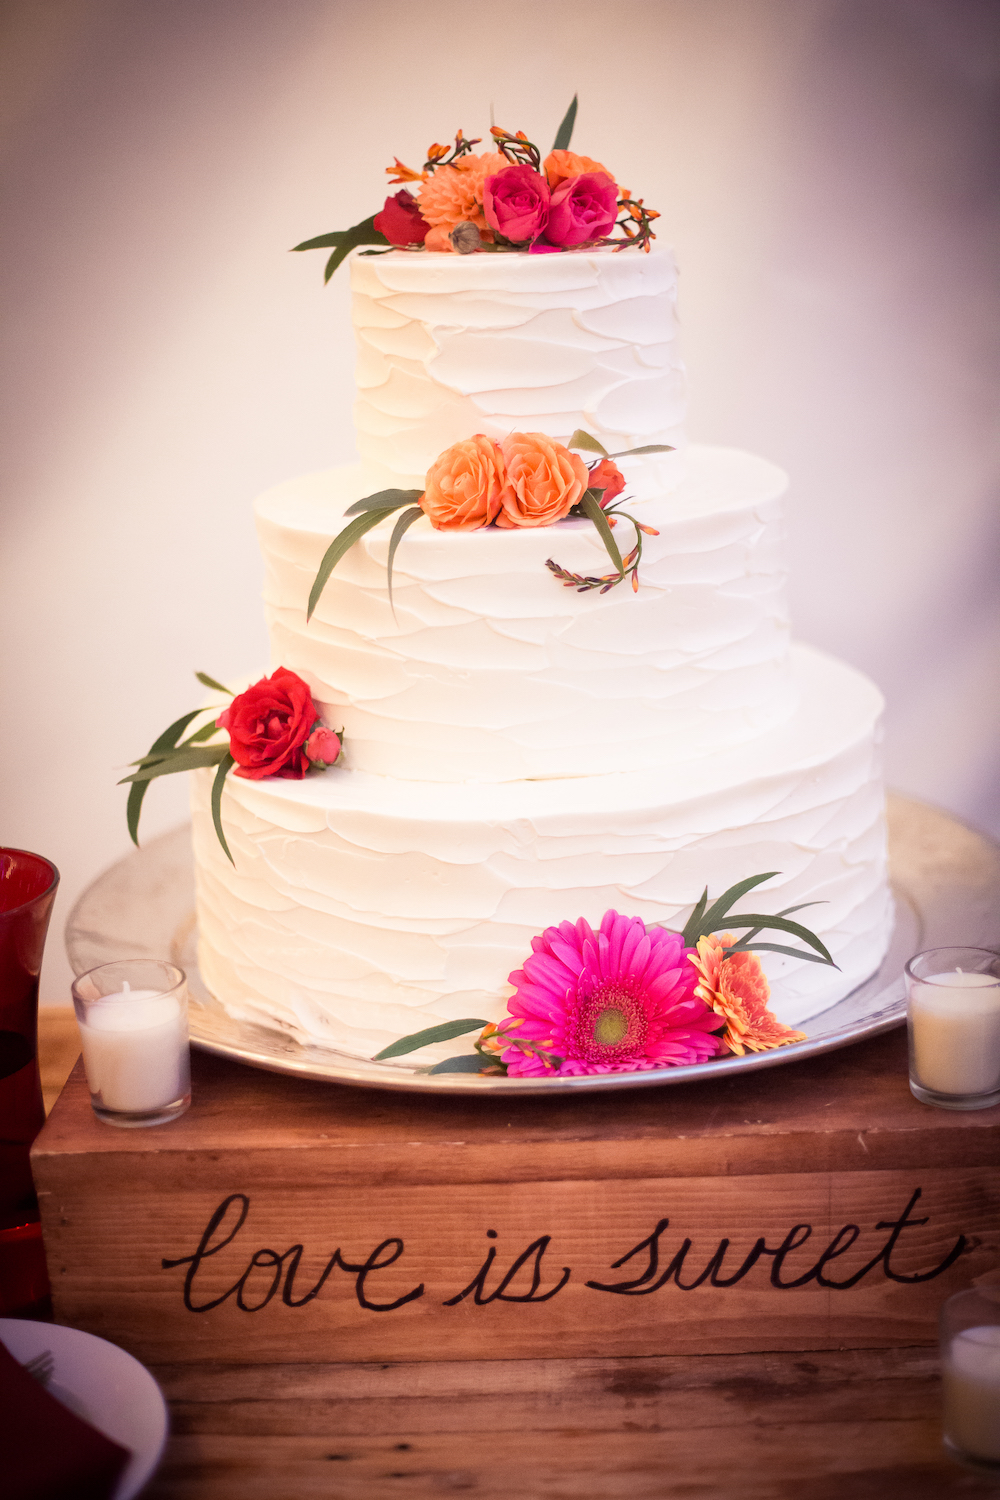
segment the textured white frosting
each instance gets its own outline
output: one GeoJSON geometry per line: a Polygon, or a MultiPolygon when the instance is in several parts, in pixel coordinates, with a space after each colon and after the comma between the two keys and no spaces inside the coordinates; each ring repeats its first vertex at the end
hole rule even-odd
{"type": "Polygon", "coordinates": [[[795,1024],[835,1002],[874,971],[886,950],[891,927],[878,744],[881,697],[866,677],[819,653],[797,646],[792,654],[800,704],[789,722],[740,748],[700,757],[659,772],[493,785],[413,783],[339,768],[298,781],[227,779],[221,810],[236,868],[228,863],[214,834],[209,808],[212,771],[194,775],[194,805],[201,971],[210,989],[234,1015],[281,1027],[295,1036],[370,1057],[396,1037],[451,1018],[504,1015],[508,975],[530,952],[530,938],[551,923],[583,916],[596,923],[608,907],[678,927],[706,883],[713,895],[741,878],[773,868],[782,873],[752,898],[765,912],[818,899],[808,918],[840,964],[839,971],[765,954],[778,1018],[795,1024]]]}
{"type": "MultiPolygon", "coordinates": [[[[304,613],[313,578],[348,505],[366,492],[358,465],[284,484],[258,499],[255,515],[265,564],[265,609],[274,666],[283,665],[304,677],[328,726],[344,729],[351,768],[410,780],[450,782],[586,776],[655,767],[745,742],[788,719],[794,707],[785,594],[783,472],[763,460],[734,450],[691,448],[687,476],[669,493],[635,508],[661,534],[646,538],[637,595],[626,582],[605,593],[565,588],[544,565],[548,556],[581,575],[606,575],[612,567],[592,522],[572,519],[548,528],[439,533],[423,517],[406,533],[394,557],[394,617],[386,592],[386,558],[393,516],[371,531],[337,564],[310,622],[304,613]]],[[[634,529],[623,520],[616,530],[624,551],[633,542],[634,529]]]]}
{"type": "MultiPolygon", "coordinates": [[[[622,251],[607,249],[535,256],[523,253],[461,255],[396,251],[378,255],[352,254],[350,268],[357,347],[355,425],[368,488],[422,486],[427,469],[446,447],[477,432],[499,439],[512,431],[540,431],[563,441],[581,426],[614,452],[653,443],[683,445],[684,373],[677,351],[676,264],[671,250],[622,251]]],[[[639,493],[656,493],[680,473],[679,453],[648,461],[638,476],[639,493]]]]}

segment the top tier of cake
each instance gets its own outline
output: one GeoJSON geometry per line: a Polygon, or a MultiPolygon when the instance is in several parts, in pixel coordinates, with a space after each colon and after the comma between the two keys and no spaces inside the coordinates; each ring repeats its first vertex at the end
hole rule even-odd
{"type": "MultiPolygon", "coordinates": [[[[614,452],[649,444],[683,445],[684,373],[677,350],[676,263],[670,250],[618,252],[608,248],[569,254],[483,253],[465,256],[398,252],[351,256],[352,314],[358,343],[356,423],[364,480],[373,489],[422,487],[427,469],[446,447],[477,432],[500,439],[512,431],[540,431],[563,442],[581,427],[614,452]]],[[[630,479],[630,493],[642,499],[673,484],[681,467],[676,453],[643,462],[630,479]]]]}

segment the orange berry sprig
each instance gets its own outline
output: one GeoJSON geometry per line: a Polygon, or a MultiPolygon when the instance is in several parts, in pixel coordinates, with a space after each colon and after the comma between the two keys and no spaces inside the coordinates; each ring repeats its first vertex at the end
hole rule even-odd
{"type": "Polygon", "coordinates": [[[639,522],[632,516],[610,506],[605,512],[612,527],[618,517],[630,521],[636,530],[636,544],[622,559],[622,571],[600,576],[588,576],[575,574],[557,564],[551,559],[546,559],[546,567],[567,587],[574,587],[579,593],[598,588],[603,595],[627,577],[631,578],[632,591],[638,593],[638,567],[642,555],[643,535],[658,536],[658,530],[639,522]]]}
{"type": "Polygon", "coordinates": [[[493,125],[491,131],[497,150],[502,153],[507,160],[514,164],[525,164],[538,173],[541,169],[541,154],[538,148],[528,140],[523,130],[513,134],[493,125]]]}
{"type": "Polygon", "coordinates": [[[457,132],[453,147],[434,143],[428,149],[427,158],[421,171],[410,169],[395,156],[393,165],[385,169],[391,184],[426,181],[431,174],[440,166],[450,165],[463,156],[470,153],[476,145],[480,143],[481,138],[466,139],[461,128],[457,132]]]}
{"type": "Polygon", "coordinates": [[[618,251],[633,244],[648,253],[652,239],[656,237],[651,227],[652,221],[661,216],[657,211],[645,208],[643,199],[634,200],[627,189],[621,188],[622,195],[618,203],[619,211],[624,210],[623,215],[616,222],[616,227],[621,229],[624,237],[621,241],[607,237],[600,243],[607,244],[614,244],[618,251]]]}

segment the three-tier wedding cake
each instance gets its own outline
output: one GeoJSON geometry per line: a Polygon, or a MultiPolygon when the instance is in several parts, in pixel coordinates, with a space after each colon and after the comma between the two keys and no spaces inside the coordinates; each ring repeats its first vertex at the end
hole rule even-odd
{"type": "MultiPolygon", "coordinates": [[[[785,594],[783,473],[745,452],[684,444],[684,379],[676,339],[676,269],[671,253],[602,247],[557,254],[388,253],[351,256],[353,317],[358,343],[356,424],[361,462],[273,488],[256,502],[272,660],[304,678],[325,725],[344,732],[344,762],[305,779],[226,779],[221,811],[232,863],[212,828],[210,770],[195,773],[194,816],[201,974],[228,1012],[349,1053],[370,1056],[403,1034],[467,1015],[499,1020],[511,990],[508,980],[544,927],[583,916],[596,927],[607,909],[680,928],[695,898],[762,871],[779,871],[754,895],[755,909],[772,912],[814,901],[808,919],[839,968],[768,955],[774,1013],[797,1024],[834,1003],[877,969],[892,930],[878,746],[881,695],[858,671],[790,640],[785,594]],[[306,605],[322,559],[352,503],[386,488],[421,489],[438,454],[464,438],[541,432],[565,444],[581,428],[611,452],[662,444],[674,451],[619,459],[632,514],[657,534],[646,536],[636,587],[579,586],[608,575],[606,547],[589,519],[566,518],[553,525],[441,530],[420,516],[394,550],[392,598],[386,582],[392,514],[354,543],[329,578],[310,619],[306,605]]],[[[614,530],[624,549],[633,532],[624,518],[614,530]]]]}

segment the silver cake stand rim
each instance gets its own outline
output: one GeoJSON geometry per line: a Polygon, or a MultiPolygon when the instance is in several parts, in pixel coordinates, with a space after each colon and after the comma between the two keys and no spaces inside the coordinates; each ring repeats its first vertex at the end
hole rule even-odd
{"type": "Polygon", "coordinates": [[[906,1005],[903,965],[915,951],[945,944],[1000,947],[1000,846],[945,812],[916,801],[889,796],[890,856],[897,918],[887,954],[876,973],[840,1001],[800,1025],[808,1040],[772,1051],[641,1072],[533,1079],[430,1073],[427,1067],[403,1059],[381,1064],[315,1045],[302,1045],[283,1031],[231,1018],[207,991],[197,970],[193,868],[187,823],[124,857],[95,880],[79,897],[66,923],[66,949],[75,975],[115,958],[169,956],[187,971],[192,998],[190,1017],[192,1043],[204,1051],[268,1071],[351,1086],[420,1093],[548,1096],[702,1082],[805,1060],[878,1035],[904,1023],[906,1005]]]}

